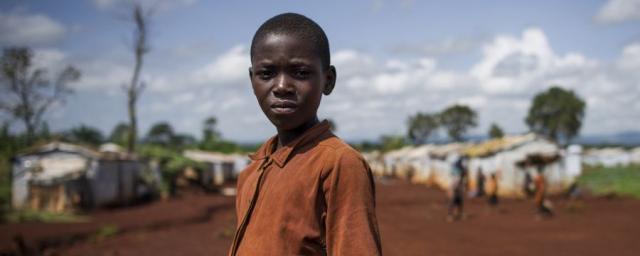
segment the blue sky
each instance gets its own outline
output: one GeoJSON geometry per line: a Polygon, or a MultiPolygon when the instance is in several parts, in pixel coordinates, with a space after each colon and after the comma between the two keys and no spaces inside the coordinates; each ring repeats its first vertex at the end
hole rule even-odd
{"type": "MultiPolygon", "coordinates": [[[[248,47],[253,33],[264,20],[283,12],[297,12],[312,18],[324,28],[330,40],[333,62],[338,70],[338,84],[333,94],[323,100],[320,116],[333,118],[338,125],[338,135],[350,140],[374,139],[383,134],[404,134],[406,117],[418,111],[438,111],[455,102],[470,105],[479,112],[479,126],[470,133],[485,134],[490,124],[496,122],[511,134],[527,131],[523,120],[532,96],[556,83],[573,90],[587,101],[587,114],[582,130],[583,134],[608,133],[637,130],[640,122],[640,74],[640,0],[522,1],[263,1],[142,0],[143,5],[155,9],[151,19],[151,50],[143,70],[143,78],[148,85],[139,104],[142,134],[153,122],[170,121],[178,131],[200,136],[202,120],[211,115],[218,117],[221,131],[226,138],[242,141],[260,141],[275,132],[259,110],[251,92],[246,70],[249,64],[248,47]]],[[[131,76],[132,56],[129,48],[133,26],[126,18],[126,0],[64,1],[9,1],[0,2],[0,46],[25,45],[34,48],[40,64],[54,71],[69,63],[81,69],[84,78],[72,85],[76,93],[46,114],[49,125],[56,131],[83,124],[94,126],[108,133],[118,122],[126,120],[125,97],[121,87],[131,76]]],[[[21,125],[14,121],[13,129],[21,130],[21,125]]]]}

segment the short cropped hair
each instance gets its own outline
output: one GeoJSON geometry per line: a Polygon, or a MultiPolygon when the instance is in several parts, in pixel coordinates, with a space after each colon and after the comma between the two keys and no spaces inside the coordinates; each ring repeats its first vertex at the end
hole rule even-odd
{"type": "Polygon", "coordinates": [[[254,34],[251,45],[250,52],[251,58],[253,58],[256,45],[258,42],[264,40],[268,35],[277,34],[288,35],[311,41],[318,57],[320,57],[321,63],[324,68],[328,68],[330,64],[330,54],[329,43],[326,35],[322,28],[317,23],[305,16],[294,13],[284,13],[273,17],[263,23],[254,34]]]}

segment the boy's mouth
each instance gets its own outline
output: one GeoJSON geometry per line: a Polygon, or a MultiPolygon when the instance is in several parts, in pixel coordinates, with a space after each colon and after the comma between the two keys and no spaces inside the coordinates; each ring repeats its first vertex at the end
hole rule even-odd
{"type": "Polygon", "coordinates": [[[287,100],[280,100],[282,101],[277,101],[272,104],[271,107],[272,111],[277,114],[288,114],[293,112],[297,109],[297,105],[295,102],[287,100]]]}

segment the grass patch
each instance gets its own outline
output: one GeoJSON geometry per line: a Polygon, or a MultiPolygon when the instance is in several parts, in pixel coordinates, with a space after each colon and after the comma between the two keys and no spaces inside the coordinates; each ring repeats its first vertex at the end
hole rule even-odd
{"type": "Polygon", "coordinates": [[[119,227],[115,225],[103,225],[91,236],[90,240],[94,242],[100,242],[107,238],[112,237],[118,234],[120,231],[119,227]]]}
{"type": "Polygon", "coordinates": [[[43,211],[27,210],[9,210],[2,217],[2,221],[12,223],[28,222],[51,223],[70,223],[83,222],[87,221],[87,217],[81,216],[75,214],[69,213],[55,213],[43,211]]]}
{"type": "Polygon", "coordinates": [[[601,196],[617,195],[620,196],[629,196],[640,199],[640,165],[628,165],[630,166],[608,167],[597,166],[595,167],[586,167],[583,175],[578,180],[578,184],[587,188],[595,194],[601,196]]]}

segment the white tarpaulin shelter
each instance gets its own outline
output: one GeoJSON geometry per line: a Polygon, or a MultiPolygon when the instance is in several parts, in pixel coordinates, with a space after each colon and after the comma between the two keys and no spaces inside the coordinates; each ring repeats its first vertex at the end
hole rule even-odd
{"type": "Polygon", "coordinates": [[[16,208],[24,208],[43,209],[58,212],[77,207],[90,207],[131,202],[144,194],[149,193],[151,189],[141,182],[141,177],[144,167],[141,163],[132,158],[122,157],[114,152],[105,153],[96,151],[77,145],[59,142],[54,142],[35,147],[13,157],[12,180],[12,205],[16,208]]]}
{"type": "Polygon", "coordinates": [[[560,191],[569,186],[580,173],[580,150],[575,147],[567,151],[563,150],[554,143],[541,137],[531,134],[515,136],[507,136],[503,138],[490,140],[480,143],[473,144],[461,143],[439,144],[431,144],[414,147],[406,147],[383,155],[385,170],[375,172],[402,178],[407,178],[417,183],[423,183],[447,189],[450,183],[453,164],[460,156],[468,156],[468,176],[471,187],[475,187],[475,179],[480,169],[486,177],[492,173],[498,173],[499,194],[503,196],[521,196],[525,176],[528,171],[531,175],[539,168],[543,168],[550,192],[560,191]]]}
{"type": "Polygon", "coordinates": [[[195,161],[206,163],[206,169],[201,171],[201,180],[205,185],[214,186],[220,186],[226,182],[235,180],[239,173],[247,166],[249,159],[247,156],[238,154],[226,154],[214,152],[195,150],[185,150],[183,155],[188,158],[195,161]]]}

